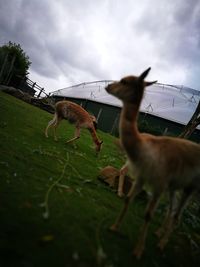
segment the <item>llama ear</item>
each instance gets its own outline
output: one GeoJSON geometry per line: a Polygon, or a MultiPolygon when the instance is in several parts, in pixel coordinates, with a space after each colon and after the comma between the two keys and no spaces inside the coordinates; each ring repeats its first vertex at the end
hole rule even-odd
{"type": "Polygon", "coordinates": [[[157,83],[157,81],[153,81],[151,82],[145,82],[145,86],[149,86],[155,83],[157,83]]]}
{"type": "Polygon", "coordinates": [[[150,67],[142,73],[139,77],[140,82],[141,81],[145,79],[151,69],[151,67],[150,67]]]}

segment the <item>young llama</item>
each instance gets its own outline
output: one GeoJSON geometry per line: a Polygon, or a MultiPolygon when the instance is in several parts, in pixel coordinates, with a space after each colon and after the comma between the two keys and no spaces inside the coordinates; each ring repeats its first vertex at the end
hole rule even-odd
{"type": "Polygon", "coordinates": [[[148,227],[160,198],[163,192],[167,190],[169,194],[169,208],[162,225],[156,233],[160,239],[159,246],[161,250],[165,247],[171,233],[175,226],[179,221],[182,212],[192,194],[200,190],[200,145],[184,139],[163,136],[159,137],[148,134],[142,134],[138,131],[137,124],[137,118],[139,109],[143,95],[145,86],[148,86],[156,82],[149,82],[143,81],[150,71],[150,67],[138,77],[134,76],[130,76],[123,78],[118,82],[114,82],[106,87],[107,92],[122,100],[123,104],[120,120],[120,134],[121,142],[126,152],[128,158],[127,165],[132,174],[136,180],[133,184],[125,200],[124,206],[115,222],[110,229],[114,231],[118,230],[127,211],[129,204],[142,189],[143,185],[148,182],[152,189],[152,198],[150,199],[145,212],[144,223],[141,229],[137,245],[132,253],[139,259],[143,253],[148,227]],[[176,192],[180,192],[181,196],[176,206],[176,192]]]}
{"type": "Polygon", "coordinates": [[[46,128],[45,133],[46,137],[48,137],[48,131],[49,127],[53,127],[54,131],[54,137],[55,141],[57,141],[56,130],[58,126],[62,119],[66,119],[71,123],[75,125],[75,134],[74,138],[70,139],[65,143],[69,143],[74,141],[80,138],[80,134],[81,128],[85,128],[88,129],[91,135],[93,141],[95,145],[95,148],[96,152],[100,152],[103,141],[100,141],[97,136],[95,128],[96,128],[96,121],[94,116],[90,115],[87,111],[77,104],[69,101],[63,100],[64,101],[60,101],[55,104],[55,113],[53,118],[48,124],[46,128]]]}

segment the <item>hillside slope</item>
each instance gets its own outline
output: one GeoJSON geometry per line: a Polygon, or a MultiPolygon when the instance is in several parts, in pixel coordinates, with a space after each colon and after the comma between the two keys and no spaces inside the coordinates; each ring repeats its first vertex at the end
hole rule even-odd
{"type": "Polygon", "coordinates": [[[161,221],[161,212],[165,207],[165,202],[163,202],[150,229],[147,241],[147,247],[143,258],[139,262],[131,256],[133,245],[137,239],[138,230],[142,222],[142,218],[146,200],[137,199],[135,205],[131,207],[122,227],[123,236],[119,236],[109,232],[108,228],[114,220],[123,203],[110,188],[98,181],[97,177],[100,169],[108,165],[120,168],[124,160],[113,143],[114,137],[99,131],[98,134],[104,142],[102,152],[96,158],[89,133],[85,130],[78,141],[76,149],[72,144],[65,145],[65,141],[74,135],[74,127],[66,122],[62,123],[58,129],[59,141],[55,143],[51,132],[48,140],[44,135],[44,130],[52,115],[11,96],[0,92],[0,225],[1,229],[0,238],[0,266],[40,266],[108,266],[197,266],[200,261],[199,257],[200,235],[200,224],[198,219],[195,215],[196,206],[192,205],[193,213],[187,212],[184,216],[182,225],[173,236],[171,242],[162,255],[156,247],[157,240],[153,233],[161,221]]]}

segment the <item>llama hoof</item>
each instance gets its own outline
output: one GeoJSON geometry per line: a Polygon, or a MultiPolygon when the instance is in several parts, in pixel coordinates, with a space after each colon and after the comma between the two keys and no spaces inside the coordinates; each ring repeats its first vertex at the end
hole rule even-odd
{"type": "Polygon", "coordinates": [[[68,144],[72,142],[73,141],[67,140],[69,141],[65,141],[65,144],[68,144]]]}
{"type": "Polygon", "coordinates": [[[109,230],[113,232],[119,232],[118,227],[114,224],[110,226],[109,230]]]}
{"type": "Polygon", "coordinates": [[[142,255],[144,250],[144,246],[142,244],[138,244],[133,251],[133,256],[137,258],[139,260],[140,259],[142,255]]]}
{"type": "Polygon", "coordinates": [[[136,248],[133,252],[133,256],[137,259],[139,260],[141,258],[143,251],[144,250],[140,248],[136,248]]]}

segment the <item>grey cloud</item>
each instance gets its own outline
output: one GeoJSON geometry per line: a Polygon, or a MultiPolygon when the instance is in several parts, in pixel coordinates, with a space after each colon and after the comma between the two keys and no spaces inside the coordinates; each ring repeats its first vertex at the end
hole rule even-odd
{"type": "Polygon", "coordinates": [[[200,2],[196,0],[189,1],[185,0],[183,1],[166,1],[164,5],[152,7],[146,6],[147,10],[143,12],[149,14],[147,18],[148,22],[147,24],[144,20],[139,21],[136,25],[138,31],[142,31],[146,32],[154,39],[157,44],[158,49],[158,53],[160,53],[164,60],[175,60],[181,64],[187,64],[188,61],[196,64],[196,61],[199,56],[199,50],[198,50],[200,34],[199,35],[200,13],[200,2]]]}
{"type": "Polygon", "coordinates": [[[172,0],[166,1],[154,0],[150,1],[146,0],[126,0],[126,6],[122,0],[105,0],[101,1],[85,0],[79,0],[75,1],[63,0],[54,1],[40,0],[29,1],[25,0],[14,0],[6,1],[0,0],[0,45],[10,40],[21,44],[32,62],[31,70],[44,77],[58,79],[61,75],[72,81],[83,79],[101,79],[118,78],[122,74],[140,70],[150,64],[157,70],[161,69],[161,73],[165,73],[170,69],[182,68],[188,78],[187,83],[193,84],[197,83],[196,74],[199,70],[200,46],[200,21],[199,17],[200,11],[200,4],[198,0],[172,0]]]}

